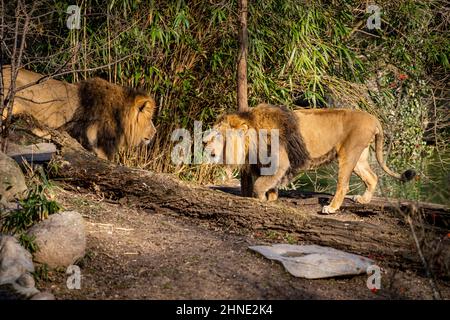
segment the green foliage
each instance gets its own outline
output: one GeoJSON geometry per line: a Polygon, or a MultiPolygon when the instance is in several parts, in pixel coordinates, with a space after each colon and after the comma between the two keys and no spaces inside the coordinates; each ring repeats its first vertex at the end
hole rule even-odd
{"type": "MultiPolygon", "coordinates": [[[[42,182],[36,183],[30,187],[26,198],[19,201],[21,209],[14,211],[6,216],[1,227],[1,232],[10,232],[14,234],[19,233],[28,229],[36,223],[45,219],[50,215],[58,212],[61,208],[59,204],[56,201],[47,199],[47,192],[51,185],[50,183],[44,175],[41,176],[42,182]]],[[[30,239],[22,238],[25,242],[30,239]]]]}
{"type": "Polygon", "coordinates": [[[19,237],[19,239],[18,240],[22,247],[23,247],[31,253],[33,254],[39,250],[39,246],[36,244],[34,235],[31,235],[31,236],[25,233],[22,233],[19,237]]]}
{"type": "MultiPolygon", "coordinates": [[[[435,80],[444,79],[449,70],[450,38],[448,34],[449,13],[444,0],[380,0],[375,2],[382,10],[381,30],[367,30],[366,22],[370,14],[366,12],[367,1],[347,0],[328,1],[266,0],[249,1],[249,50],[248,65],[249,99],[251,107],[262,101],[293,107],[297,99],[306,100],[311,104],[365,109],[381,118],[386,128],[390,162],[395,168],[416,167],[421,156],[429,154],[429,149],[423,143],[423,138],[430,135],[425,125],[432,109],[432,92],[445,91],[447,84],[441,89],[435,80]],[[401,86],[388,87],[397,80],[399,73],[409,77],[401,86]]],[[[236,58],[238,50],[237,35],[237,1],[182,1],[88,0],[81,2],[82,26],[80,30],[68,30],[65,26],[67,1],[55,0],[50,2],[55,11],[48,12],[48,6],[43,6],[42,11],[46,13],[37,25],[40,31],[31,40],[26,57],[37,72],[50,73],[68,61],[67,68],[74,70],[95,69],[95,72],[74,72],[65,79],[72,81],[96,75],[120,84],[143,88],[155,95],[159,108],[157,118],[158,133],[151,152],[140,167],[157,171],[174,172],[179,176],[201,182],[216,177],[219,172],[214,166],[206,170],[200,166],[175,167],[169,159],[173,143],[169,140],[173,129],[181,127],[192,129],[194,120],[201,120],[209,127],[222,112],[234,110],[236,105],[236,58]],[[51,58],[34,61],[35,56],[51,58]]],[[[435,140],[446,141],[449,131],[444,129],[435,140]]],[[[436,107],[438,117],[445,112],[444,102],[436,107]]]]}
{"type": "Polygon", "coordinates": [[[34,279],[39,282],[42,281],[46,282],[49,281],[50,277],[49,276],[49,268],[47,264],[41,264],[43,265],[38,265],[35,267],[35,271],[33,273],[34,279]]]}

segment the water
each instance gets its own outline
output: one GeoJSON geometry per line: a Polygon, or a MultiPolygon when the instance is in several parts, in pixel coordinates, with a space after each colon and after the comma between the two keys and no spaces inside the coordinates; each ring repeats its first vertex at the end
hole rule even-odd
{"type": "MultiPolygon", "coordinates": [[[[416,179],[406,183],[402,183],[386,174],[372,157],[371,166],[376,173],[379,179],[375,196],[406,199],[442,204],[450,206],[450,151],[440,155],[435,151],[432,157],[423,161],[421,165],[422,170],[415,169],[418,173],[416,179]]],[[[300,189],[305,191],[322,192],[334,194],[336,189],[337,177],[337,164],[331,164],[317,170],[303,173],[289,188],[300,189]]],[[[365,186],[357,176],[352,173],[349,195],[361,194],[365,191],[365,186]]]]}

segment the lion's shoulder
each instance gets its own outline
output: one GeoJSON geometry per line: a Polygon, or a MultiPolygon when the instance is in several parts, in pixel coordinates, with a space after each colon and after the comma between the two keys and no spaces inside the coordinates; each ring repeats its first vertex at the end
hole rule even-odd
{"type": "Polygon", "coordinates": [[[284,106],[267,104],[268,103],[261,103],[254,107],[249,109],[248,114],[251,116],[247,116],[252,121],[252,126],[257,129],[279,129],[283,131],[291,129],[296,126],[296,122],[293,115],[291,110],[284,106]]]}
{"type": "Polygon", "coordinates": [[[250,109],[250,113],[253,115],[252,120],[252,127],[258,130],[263,129],[277,129],[280,145],[286,149],[292,168],[299,168],[304,167],[309,160],[310,157],[299,128],[299,122],[297,117],[294,112],[285,106],[262,103],[253,108],[250,109]]]}

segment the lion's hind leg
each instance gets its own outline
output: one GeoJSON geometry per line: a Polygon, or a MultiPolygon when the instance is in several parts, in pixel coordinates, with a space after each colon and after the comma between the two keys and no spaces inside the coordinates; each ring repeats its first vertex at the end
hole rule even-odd
{"type": "Polygon", "coordinates": [[[349,189],[349,185],[350,177],[364,149],[360,148],[357,152],[358,146],[347,145],[343,146],[343,150],[354,150],[355,152],[348,154],[338,152],[339,169],[338,176],[338,180],[337,185],[336,192],[330,204],[323,207],[321,212],[324,214],[331,214],[336,212],[340,208],[347,193],[349,189]]]}
{"type": "Polygon", "coordinates": [[[366,186],[366,190],[363,195],[357,195],[353,197],[353,200],[357,202],[362,204],[366,204],[370,202],[374,193],[377,183],[378,179],[376,175],[371,169],[368,161],[369,151],[369,147],[367,147],[362,153],[353,171],[359,176],[366,186]]]}

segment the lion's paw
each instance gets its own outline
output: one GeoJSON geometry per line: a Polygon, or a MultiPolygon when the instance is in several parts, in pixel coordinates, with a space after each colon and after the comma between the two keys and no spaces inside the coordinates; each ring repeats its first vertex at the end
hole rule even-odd
{"type": "Polygon", "coordinates": [[[361,204],[366,204],[370,202],[370,200],[368,200],[363,196],[359,195],[355,195],[354,197],[353,195],[351,199],[355,202],[361,204]]]}
{"type": "Polygon", "coordinates": [[[322,209],[322,214],[332,214],[336,212],[337,210],[328,205],[326,207],[325,205],[322,209]]]}
{"type": "Polygon", "coordinates": [[[267,200],[266,194],[264,193],[259,193],[261,194],[255,193],[254,194],[254,198],[256,198],[261,201],[266,202],[267,200]]]}
{"type": "Polygon", "coordinates": [[[269,202],[273,202],[277,200],[278,198],[278,192],[270,191],[269,190],[266,194],[268,203],[269,202]]]}

